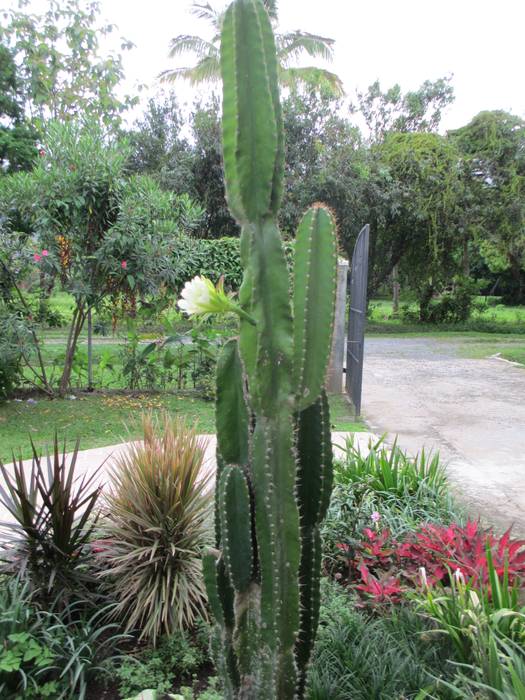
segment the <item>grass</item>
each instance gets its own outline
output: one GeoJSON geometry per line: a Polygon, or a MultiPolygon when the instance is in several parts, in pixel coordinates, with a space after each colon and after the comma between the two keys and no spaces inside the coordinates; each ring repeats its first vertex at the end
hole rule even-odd
{"type": "MultiPolygon", "coordinates": [[[[100,394],[78,394],[77,400],[37,398],[35,404],[11,400],[0,404],[0,460],[11,463],[13,451],[16,457],[29,458],[31,454],[30,437],[38,450],[45,450],[52,442],[54,431],[57,430],[60,440],[66,438],[68,448],[72,449],[77,438],[81,439],[80,449],[82,450],[115,444],[131,438],[137,438],[142,435],[141,416],[146,410],[155,413],[167,411],[173,416],[177,415],[184,416],[190,425],[195,425],[198,433],[213,433],[215,429],[215,408],[213,402],[191,397],[164,393],[144,393],[130,395],[114,393],[100,394]]],[[[361,431],[366,428],[363,423],[352,420],[348,403],[342,397],[331,397],[333,430],[361,431]]]]}
{"type": "Polygon", "coordinates": [[[199,433],[212,433],[214,429],[214,404],[203,400],[169,394],[152,394],[144,393],[135,395],[109,394],[96,394],[79,396],[76,400],[39,398],[35,405],[11,401],[0,405],[0,460],[10,462],[13,450],[16,456],[31,457],[30,437],[39,450],[45,449],[52,441],[55,428],[61,439],[66,438],[68,447],[72,448],[78,436],[81,440],[80,449],[87,449],[115,444],[130,438],[138,438],[142,433],[141,417],[144,411],[159,412],[165,410],[172,415],[184,415],[190,424],[195,424],[199,433]]]}
{"type": "MultiPolygon", "coordinates": [[[[369,332],[378,333],[400,333],[415,332],[422,334],[449,331],[500,333],[525,334],[525,306],[506,306],[495,302],[497,298],[489,298],[489,302],[484,308],[474,309],[471,318],[464,322],[453,324],[444,324],[437,326],[433,324],[413,323],[403,320],[400,313],[398,317],[393,316],[393,306],[391,300],[379,299],[371,300],[367,328],[369,332]]],[[[478,297],[477,301],[481,306],[484,302],[484,297],[478,297]]],[[[410,304],[411,310],[417,311],[416,303],[410,304]]],[[[403,301],[400,306],[404,305],[403,301]]]]}

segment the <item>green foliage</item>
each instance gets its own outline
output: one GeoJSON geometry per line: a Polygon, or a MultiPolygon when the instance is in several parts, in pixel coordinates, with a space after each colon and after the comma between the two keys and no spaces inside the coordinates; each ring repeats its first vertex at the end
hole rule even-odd
{"type": "Polygon", "coordinates": [[[174,252],[174,256],[177,279],[177,285],[181,287],[186,282],[198,274],[210,278],[215,284],[223,275],[226,286],[235,290],[239,289],[242,279],[242,270],[240,258],[239,238],[227,237],[208,240],[183,237],[174,252]]]}
{"type": "Polygon", "coordinates": [[[323,602],[321,608],[319,632],[309,677],[309,688],[307,697],[311,700],[390,700],[394,698],[414,697],[425,688],[432,697],[447,698],[452,697],[437,678],[443,675],[450,678],[453,674],[447,671],[446,661],[450,652],[450,645],[446,639],[434,637],[428,624],[416,613],[408,609],[397,609],[389,615],[374,617],[356,606],[356,602],[346,591],[335,584],[327,582],[323,589],[323,602]]]}
{"type": "Polygon", "coordinates": [[[144,442],[132,444],[128,451],[116,458],[110,490],[107,495],[100,557],[104,567],[103,576],[107,577],[118,603],[115,614],[119,616],[128,631],[137,630],[141,636],[152,639],[154,644],[162,632],[169,634],[191,625],[198,615],[204,611],[205,597],[200,558],[203,549],[209,541],[209,522],[211,499],[209,491],[209,475],[201,475],[204,451],[193,430],[188,429],[181,420],[165,417],[162,428],[150,418],[144,418],[144,442]]]}
{"type": "Polygon", "coordinates": [[[98,470],[76,483],[74,479],[79,445],[78,441],[68,461],[65,446],[61,455],[56,434],[53,453],[44,461],[33,446],[33,461],[28,475],[22,460],[15,461],[11,473],[0,461],[0,470],[4,483],[0,490],[0,502],[14,522],[2,523],[4,557],[8,571],[21,573],[28,576],[32,589],[39,592],[43,599],[56,599],[62,606],[69,601],[89,594],[92,582],[92,574],[89,570],[90,560],[89,542],[96,524],[96,505],[101,488],[94,485],[98,470]]]}
{"type": "MultiPolygon", "coordinates": [[[[172,259],[179,229],[191,229],[203,214],[188,198],[163,192],[154,180],[146,176],[126,177],[126,166],[129,150],[126,144],[111,137],[95,123],[53,123],[47,126],[43,153],[32,173],[22,173],[4,179],[0,195],[8,214],[8,228],[15,232],[21,221],[32,232],[36,253],[32,270],[38,269],[41,286],[51,289],[56,280],[60,280],[62,288],[73,295],[76,304],[70,325],[59,392],[64,395],[69,385],[72,364],[79,335],[84,325],[88,309],[101,306],[104,301],[112,300],[113,316],[117,316],[119,302],[121,312],[134,316],[138,299],[154,299],[157,306],[167,304],[166,289],[177,281],[172,259]]],[[[13,272],[11,284],[18,278],[13,272]]]]}
{"type": "Polygon", "coordinates": [[[426,80],[417,91],[402,93],[401,87],[397,84],[391,87],[385,93],[382,89],[378,80],[369,86],[366,93],[358,93],[359,109],[364,118],[372,140],[381,141],[387,132],[396,132],[435,131],[440,123],[443,109],[454,100],[453,89],[450,84],[450,76],[433,81],[426,80]]]}
{"type": "MultiPolygon", "coordinates": [[[[452,290],[446,290],[436,299],[433,294],[433,287],[430,283],[423,291],[419,300],[419,320],[424,323],[439,324],[447,324],[462,323],[470,319],[475,297],[478,291],[478,285],[470,279],[459,278],[454,280],[452,290]]],[[[404,312],[402,317],[406,320],[410,320],[409,312],[404,312]]]]}
{"type": "Polygon", "coordinates": [[[358,490],[362,493],[369,491],[386,497],[391,496],[400,499],[416,495],[424,487],[438,497],[444,497],[448,489],[448,483],[445,471],[438,454],[427,455],[424,450],[413,458],[398,447],[396,440],[391,448],[387,447],[382,438],[374,444],[370,444],[367,454],[362,454],[359,445],[355,446],[352,437],[347,442],[343,459],[335,463],[334,476],[337,483],[347,488],[358,490]]]}
{"type": "Polygon", "coordinates": [[[23,354],[28,352],[30,347],[29,331],[27,322],[20,313],[10,311],[4,303],[0,300],[0,399],[8,398],[21,379],[22,371],[23,354]]]}
{"type": "MultiPolygon", "coordinates": [[[[40,129],[48,118],[64,120],[81,115],[95,118],[108,126],[119,127],[122,112],[137,102],[136,98],[117,96],[118,88],[124,76],[121,53],[112,53],[103,56],[100,52],[101,40],[115,30],[114,25],[99,23],[100,3],[91,0],[87,3],[71,0],[61,3],[51,0],[42,14],[32,14],[23,10],[10,10],[5,12],[0,35],[1,44],[10,51],[17,65],[21,66],[17,76],[20,108],[24,113],[31,114],[34,122],[40,129]]],[[[120,49],[127,50],[133,46],[129,41],[121,38],[120,49]]]]}
{"type": "Polygon", "coordinates": [[[156,647],[144,649],[135,656],[126,657],[120,662],[115,663],[112,671],[116,674],[120,696],[125,697],[132,696],[146,688],[153,688],[159,693],[167,693],[174,688],[176,682],[191,680],[193,676],[206,661],[207,657],[207,637],[208,629],[206,624],[202,622],[203,634],[198,635],[194,638],[187,632],[177,631],[169,636],[160,637],[156,647]]]}
{"type": "Polygon", "coordinates": [[[525,174],[524,144],[525,140],[525,120],[503,111],[480,112],[468,125],[451,133],[450,137],[457,145],[464,159],[465,178],[469,184],[471,197],[468,225],[482,256],[492,271],[510,270],[513,281],[513,298],[519,303],[523,302],[525,285],[525,242],[524,233],[525,207],[523,203],[523,190],[525,174]]]}
{"type": "Polygon", "coordinates": [[[335,224],[327,207],[317,204],[306,213],[296,247],[293,279],[291,285],[285,252],[276,221],[283,189],[284,155],[282,118],[278,92],[276,50],[270,22],[261,0],[235,0],[224,14],[221,41],[221,67],[223,78],[223,146],[227,199],[232,212],[241,226],[241,259],[244,275],[238,298],[242,309],[239,338],[225,344],[218,361],[217,392],[218,487],[216,493],[216,550],[209,551],[204,560],[204,575],[215,623],[212,645],[226,698],[304,697],[307,668],[316,632],[319,610],[320,546],[319,528],[330,498],[332,460],[328,403],[322,388],[330,344],[335,285],[335,224]]]}
{"type": "Polygon", "coordinates": [[[111,660],[117,646],[124,638],[113,624],[108,624],[105,620],[110,611],[106,606],[94,612],[86,612],[85,601],[79,601],[57,611],[59,600],[51,601],[48,611],[40,609],[27,583],[22,583],[20,578],[13,577],[0,582],[0,627],[3,643],[0,653],[0,691],[7,700],[18,700],[22,698],[51,698],[59,700],[84,700],[88,681],[98,678],[105,672],[101,662],[111,660]]]}
{"type": "Polygon", "coordinates": [[[36,132],[26,121],[22,104],[22,100],[19,70],[14,60],[13,53],[7,46],[0,44],[0,116],[2,120],[0,127],[0,170],[7,173],[29,169],[36,157],[37,153],[35,141],[37,136],[36,132]]]}

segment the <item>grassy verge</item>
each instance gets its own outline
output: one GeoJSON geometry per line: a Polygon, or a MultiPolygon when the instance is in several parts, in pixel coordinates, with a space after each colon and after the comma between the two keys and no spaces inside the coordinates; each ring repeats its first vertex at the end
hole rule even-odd
{"type": "MultiPolygon", "coordinates": [[[[471,318],[462,323],[444,324],[439,325],[409,322],[403,319],[401,314],[394,318],[392,308],[392,301],[379,299],[370,301],[369,315],[367,326],[368,332],[387,334],[415,333],[422,334],[441,332],[470,332],[520,334],[525,334],[525,307],[512,307],[499,304],[487,306],[473,311],[471,318]]],[[[478,297],[478,303],[483,304],[483,297],[478,297]]],[[[411,310],[416,311],[416,304],[411,304],[411,310]]]]}
{"type": "MultiPolygon", "coordinates": [[[[17,457],[27,458],[31,456],[30,438],[39,450],[44,450],[52,442],[55,429],[61,439],[66,439],[68,447],[73,447],[77,437],[81,440],[81,449],[87,449],[119,443],[126,439],[139,437],[141,433],[141,417],[144,411],[156,412],[167,411],[173,415],[182,415],[202,433],[214,433],[214,403],[196,398],[162,393],[138,393],[133,395],[115,394],[80,394],[76,400],[38,398],[35,403],[11,401],[0,404],[0,459],[5,462],[11,462],[13,450],[17,457]]],[[[365,429],[363,423],[354,421],[350,407],[343,398],[333,397],[331,401],[333,430],[360,431],[365,429]]]]}

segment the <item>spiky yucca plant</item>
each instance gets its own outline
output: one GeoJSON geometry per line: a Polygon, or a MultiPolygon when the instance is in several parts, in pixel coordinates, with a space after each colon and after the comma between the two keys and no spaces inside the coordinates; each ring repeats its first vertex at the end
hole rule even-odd
{"type": "Polygon", "coordinates": [[[162,632],[169,634],[177,629],[190,626],[198,614],[204,613],[206,597],[201,569],[202,550],[209,542],[212,495],[209,484],[210,475],[202,474],[204,445],[181,419],[172,419],[166,415],[161,424],[150,417],[144,417],[144,441],[132,444],[128,450],[115,459],[109,490],[105,497],[104,544],[100,549],[105,568],[102,575],[111,577],[112,587],[118,603],[115,613],[125,621],[127,631],[140,629],[140,636],[155,641],[162,632]]]}

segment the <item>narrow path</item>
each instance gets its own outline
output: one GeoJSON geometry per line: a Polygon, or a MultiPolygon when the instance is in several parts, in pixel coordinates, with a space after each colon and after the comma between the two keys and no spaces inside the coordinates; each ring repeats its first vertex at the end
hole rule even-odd
{"type": "Polygon", "coordinates": [[[363,413],[372,430],[381,434],[387,431],[392,437],[398,434],[400,445],[414,454],[423,447],[438,449],[447,464],[451,478],[471,514],[505,528],[513,525],[516,532],[525,535],[525,369],[494,359],[465,359],[460,356],[461,341],[429,338],[401,338],[371,337],[366,339],[363,393],[363,413]]]}

